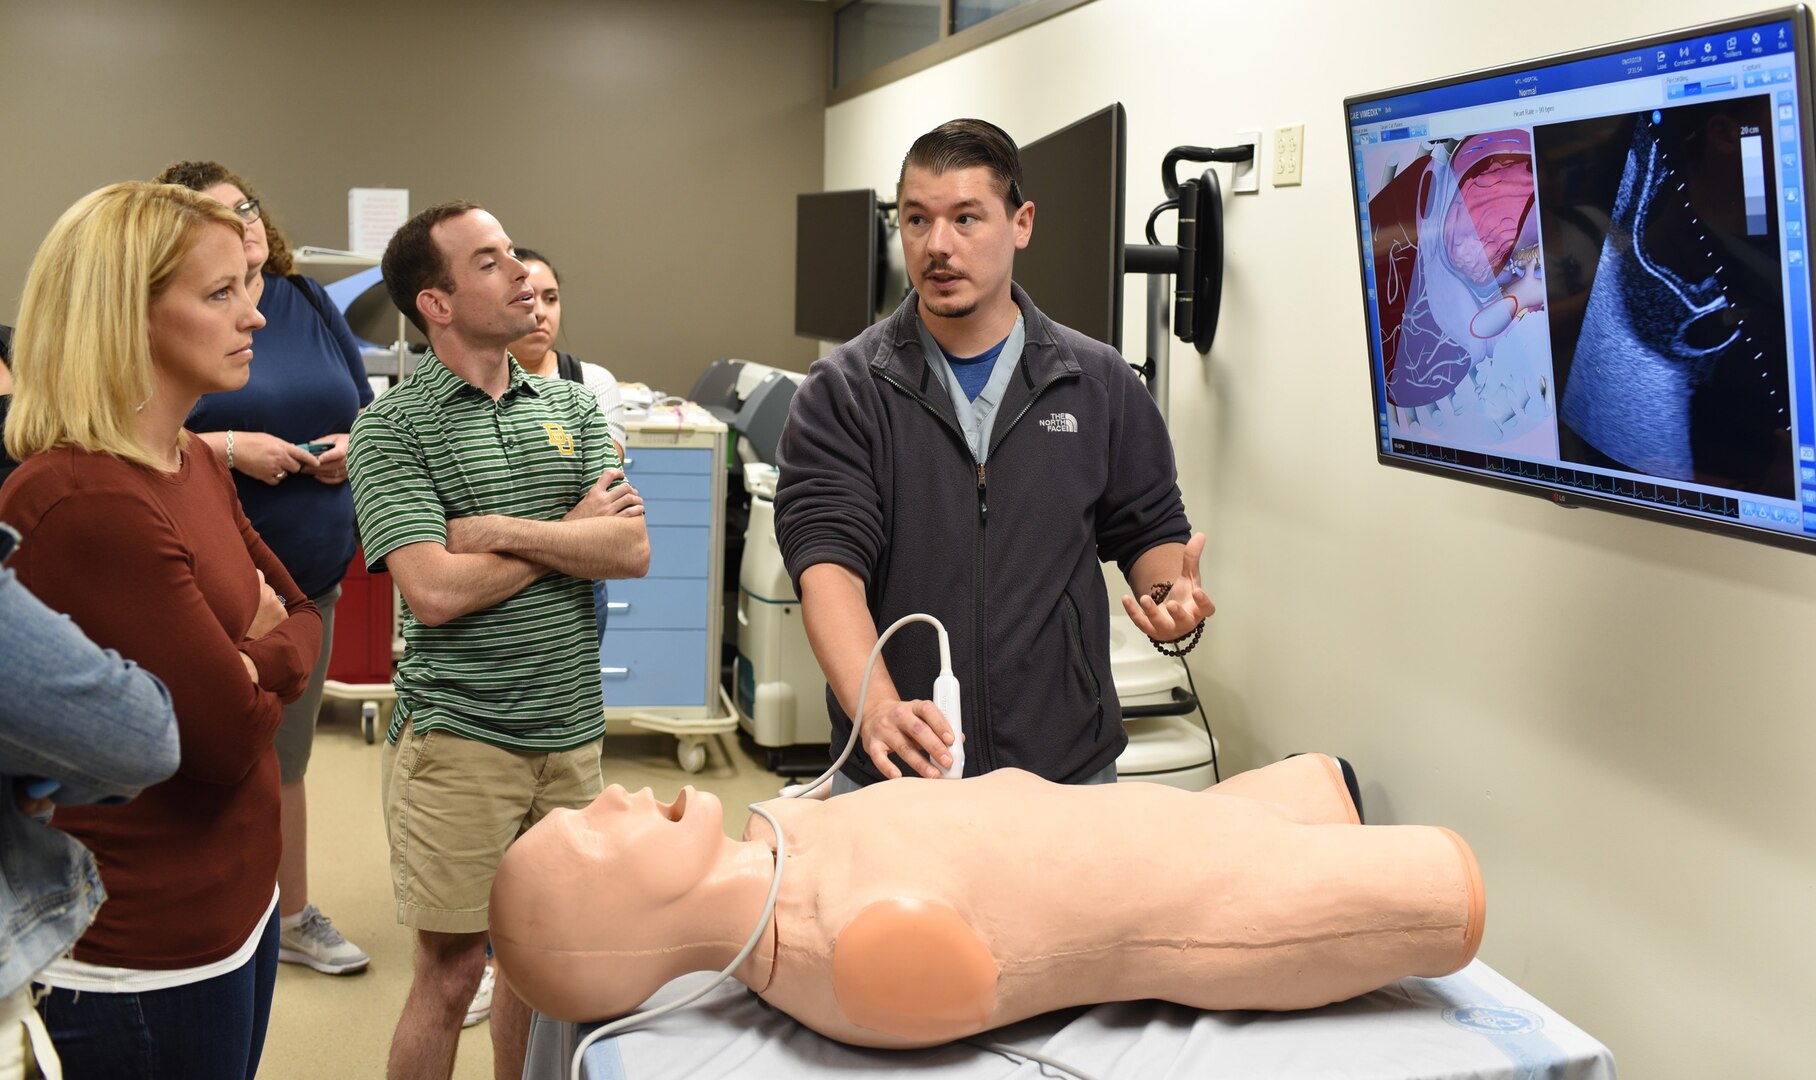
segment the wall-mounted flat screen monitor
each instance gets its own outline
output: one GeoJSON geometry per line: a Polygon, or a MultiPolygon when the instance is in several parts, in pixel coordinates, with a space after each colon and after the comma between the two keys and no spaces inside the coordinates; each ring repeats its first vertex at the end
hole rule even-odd
{"type": "Polygon", "coordinates": [[[1816,443],[1807,170],[1812,158],[1809,12],[1798,7],[1352,98],[1345,102],[1366,307],[1377,453],[1383,463],[1544,495],[1563,505],[1592,505],[1816,552],[1816,443]]]}
{"type": "Polygon", "coordinates": [[[1024,197],[1037,206],[1031,245],[1016,255],[1014,276],[1045,316],[1120,350],[1122,333],[1126,136],[1126,116],[1121,104],[1113,104],[1020,148],[1024,197]]]}
{"type": "Polygon", "coordinates": [[[798,194],[795,265],[795,334],[840,343],[857,336],[875,320],[880,301],[884,225],[874,189],[798,194]]]}

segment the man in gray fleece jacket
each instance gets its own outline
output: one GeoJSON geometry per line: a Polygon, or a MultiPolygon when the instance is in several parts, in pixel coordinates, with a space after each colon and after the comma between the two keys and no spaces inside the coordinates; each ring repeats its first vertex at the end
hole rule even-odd
{"type": "MultiPolygon", "coordinates": [[[[903,251],[914,292],[895,313],[815,363],[794,399],[779,449],[777,537],[802,603],[808,637],[827,679],[835,754],[848,739],[863,667],[882,627],[914,611],[935,615],[948,628],[961,696],[967,776],[1015,766],[1059,782],[1111,782],[1126,740],[1110,670],[1107,603],[1098,560],[1115,560],[1136,592],[1122,604],[1139,630],[1158,642],[1190,641],[1215,608],[1199,582],[1204,535],[1191,535],[1178,489],[1170,441],[1158,409],[1117,351],[1046,319],[1012,279],[1014,253],[1029,243],[1036,207],[1022,197],[1018,150],[1004,131],[981,120],[954,120],[918,139],[905,159],[897,193],[903,251]]],[[[860,746],[833,785],[835,793],[911,771],[931,777],[951,761],[952,728],[925,694],[938,671],[938,652],[931,635],[911,630],[890,639],[873,674],[860,726],[860,746]]]]}

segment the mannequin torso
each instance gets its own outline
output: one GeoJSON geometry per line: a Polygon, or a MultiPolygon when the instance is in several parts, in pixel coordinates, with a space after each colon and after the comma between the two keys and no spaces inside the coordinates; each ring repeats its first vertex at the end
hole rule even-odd
{"type": "MultiPolygon", "coordinates": [[[[1159,998],[1207,1009],[1312,1007],[1360,994],[1406,974],[1443,975],[1462,967],[1475,952],[1468,926],[1474,862],[1448,830],[1299,824],[1279,806],[1235,795],[1192,793],[1153,784],[1118,784],[1099,789],[1054,785],[1019,770],[1004,770],[958,783],[907,778],[870,787],[830,802],[770,805],[788,835],[788,861],[771,941],[774,974],[756,987],[764,998],[825,1035],[861,1045],[905,1046],[944,1042],[1059,1008],[1106,1001],[1159,998]],[[1416,875],[1429,889],[1405,890],[1406,875],[1416,875]]],[[[768,822],[753,816],[745,836],[774,846],[768,822]]]]}
{"type": "MultiPolygon", "coordinates": [[[[1068,788],[1013,769],[959,781],[896,779],[824,802],[780,799],[765,805],[783,825],[787,855],[775,918],[736,975],[768,1001],[821,1034],[860,1046],[907,1047],[943,1043],[1057,1008],[1154,997],[1206,1009],[1298,1009],[1349,998],[1408,975],[1444,975],[1467,964],[1479,944],[1483,918],[1482,882],[1470,850],[1448,829],[1360,826],[1332,759],[1308,754],[1253,771],[1204,793],[1139,783],[1068,788]]],[[[768,822],[753,816],[741,844],[723,838],[717,800],[687,788],[673,805],[613,788],[592,808],[539,823],[506,854],[492,896],[492,938],[506,976],[526,1001],[554,1017],[587,1021],[626,1012],[676,974],[726,965],[758,924],[773,875],[774,836],[768,822]]]]}

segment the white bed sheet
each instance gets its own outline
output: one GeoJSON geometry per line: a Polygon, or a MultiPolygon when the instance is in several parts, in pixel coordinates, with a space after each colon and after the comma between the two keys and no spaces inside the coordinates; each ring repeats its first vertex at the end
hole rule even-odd
{"type": "MultiPolygon", "coordinates": [[[[1171,1078],[1338,1077],[1359,1080],[1614,1080],[1616,1069],[1609,1049],[1478,960],[1457,974],[1441,979],[1410,978],[1350,1001],[1302,1013],[1204,1012],[1156,1001],[1118,1003],[1055,1013],[991,1032],[984,1039],[1033,1049],[1100,1078],[1171,1078]]],[[[672,1080],[735,1077],[757,1080],[812,1080],[858,1073],[909,1073],[934,1080],[1033,1080],[1062,1074],[961,1044],[923,1051],[884,1051],[855,1048],[822,1038],[729,980],[693,1006],[589,1047],[581,1067],[584,1080],[672,1080]]],[[[573,1049],[589,1027],[535,1018],[525,1080],[566,1080],[573,1049]]],[[[690,991],[712,976],[698,973],[673,981],[650,1000],[652,1006],[690,991]]]]}

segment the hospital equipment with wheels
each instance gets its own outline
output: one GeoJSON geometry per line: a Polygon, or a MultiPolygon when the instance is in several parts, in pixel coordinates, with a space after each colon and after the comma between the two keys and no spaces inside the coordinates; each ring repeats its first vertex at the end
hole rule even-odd
{"type": "Polygon", "coordinates": [[[720,581],[723,543],[726,427],[695,404],[651,408],[627,418],[625,473],[644,499],[651,552],[650,571],[642,578],[610,581],[600,641],[600,673],[607,723],[621,719],[638,728],[677,737],[677,763],[687,772],[698,772],[706,764],[708,743],[736,729],[736,719],[719,682],[721,619],[720,581]]]}

